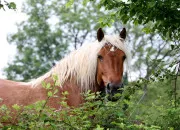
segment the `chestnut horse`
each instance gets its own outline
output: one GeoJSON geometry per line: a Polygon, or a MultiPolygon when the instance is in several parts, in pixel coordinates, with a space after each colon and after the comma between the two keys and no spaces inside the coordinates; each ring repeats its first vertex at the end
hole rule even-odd
{"type": "Polygon", "coordinates": [[[126,30],[125,28],[121,31],[119,35],[109,36],[104,34],[101,28],[97,31],[97,39],[94,43],[84,45],[80,48],[72,52],[58,63],[48,72],[44,75],[32,81],[26,83],[22,82],[17,82],[8,80],[0,79],[0,98],[3,100],[0,102],[0,106],[4,104],[9,107],[15,104],[21,105],[23,106],[31,104],[41,100],[45,100],[47,97],[47,91],[42,85],[43,81],[53,84],[54,80],[53,81],[52,75],[57,75],[60,85],[55,87],[59,88],[58,89],[57,97],[50,98],[47,105],[57,110],[61,109],[59,102],[63,92],[67,91],[69,93],[67,96],[67,105],[76,107],[84,102],[83,97],[81,93],[90,90],[94,92],[106,90],[104,91],[111,96],[121,91],[119,89],[123,87],[122,79],[123,73],[123,65],[125,61],[129,59],[129,53],[125,43],[126,34],[126,30]]]}

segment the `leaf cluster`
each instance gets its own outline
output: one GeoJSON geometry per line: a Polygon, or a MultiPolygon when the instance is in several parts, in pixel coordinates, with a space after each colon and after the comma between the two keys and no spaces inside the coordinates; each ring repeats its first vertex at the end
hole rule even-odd
{"type": "Polygon", "coordinates": [[[0,0],[0,11],[2,8],[5,12],[5,7],[7,7],[9,9],[16,10],[16,6],[15,2],[8,2],[4,0],[4,2],[3,2],[0,0]]]}

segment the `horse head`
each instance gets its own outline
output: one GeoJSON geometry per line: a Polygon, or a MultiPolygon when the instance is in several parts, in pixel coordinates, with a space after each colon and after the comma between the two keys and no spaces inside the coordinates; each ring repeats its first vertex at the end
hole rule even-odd
{"type": "MultiPolygon", "coordinates": [[[[103,89],[108,95],[108,99],[112,101],[115,101],[119,98],[115,98],[114,95],[118,93],[122,93],[123,84],[122,79],[123,75],[123,71],[124,67],[123,67],[125,59],[126,59],[126,54],[121,49],[117,47],[113,44],[108,41],[107,43],[105,39],[104,38],[104,34],[101,28],[97,31],[97,38],[100,44],[102,41],[105,42],[104,46],[102,47],[98,53],[97,58],[97,81],[101,89],[103,89]]],[[[119,39],[117,40],[120,40],[121,44],[124,44],[124,41],[126,37],[126,30],[127,29],[123,28],[119,35],[119,39]]]]}

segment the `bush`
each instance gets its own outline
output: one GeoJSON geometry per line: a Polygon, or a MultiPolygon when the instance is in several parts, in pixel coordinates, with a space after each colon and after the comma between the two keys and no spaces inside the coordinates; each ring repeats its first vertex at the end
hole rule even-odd
{"type": "MultiPolygon", "coordinates": [[[[167,89],[170,89],[171,85],[170,81],[161,82],[153,83],[148,86],[148,92],[144,100],[140,100],[143,94],[143,90],[136,88],[133,84],[129,84],[124,91],[123,95],[115,95],[121,98],[116,102],[107,101],[107,97],[102,97],[100,93],[92,93],[89,91],[83,94],[85,98],[86,102],[77,108],[68,107],[66,101],[67,92],[63,93],[64,95],[60,102],[63,108],[61,111],[57,111],[52,108],[50,108],[46,105],[47,101],[40,101],[34,104],[28,106],[22,107],[15,104],[13,106],[14,112],[10,111],[5,105],[1,106],[0,111],[0,121],[1,121],[0,127],[5,130],[15,129],[19,130],[23,129],[42,130],[46,129],[51,130],[56,130],[54,129],[63,130],[81,129],[84,130],[89,129],[102,130],[107,129],[120,130],[118,129],[127,130],[138,130],[142,129],[149,130],[161,130],[159,129],[180,130],[180,107],[175,108],[173,104],[174,100],[170,98],[167,89]],[[18,115],[13,119],[9,116],[14,114],[18,115]],[[11,123],[5,125],[1,122],[5,121],[11,123]],[[124,109],[124,105],[128,105],[128,109],[124,109]]],[[[53,96],[53,94],[49,94],[49,98],[47,100],[53,96]]]]}

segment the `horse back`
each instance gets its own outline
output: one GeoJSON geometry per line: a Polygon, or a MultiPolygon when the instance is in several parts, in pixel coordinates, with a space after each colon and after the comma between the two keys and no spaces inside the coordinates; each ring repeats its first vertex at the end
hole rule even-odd
{"type": "Polygon", "coordinates": [[[26,103],[26,99],[29,94],[30,90],[30,84],[22,82],[17,82],[8,80],[0,79],[0,96],[1,100],[0,103],[0,107],[3,103],[4,104],[8,106],[10,106],[14,104],[25,105],[26,103]]]}

